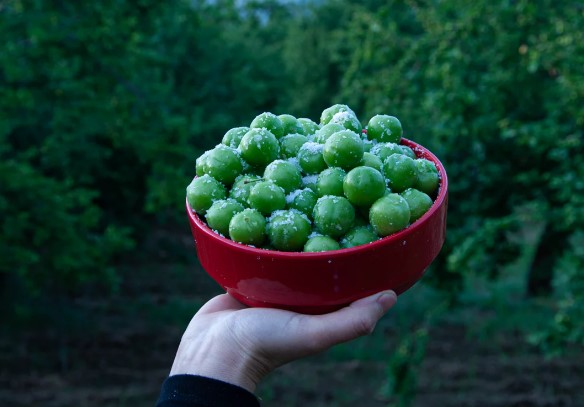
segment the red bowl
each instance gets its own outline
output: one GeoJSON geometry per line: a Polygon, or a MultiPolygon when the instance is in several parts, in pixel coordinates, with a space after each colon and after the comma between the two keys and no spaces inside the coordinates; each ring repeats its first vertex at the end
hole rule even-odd
{"type": "Polygon", "coordinates": [[[425,158],[435,163],[441,178],[438,194],[430,210],[406,229],[369,244],[357,247],[319,253],[284,252],[254,248],[234,242],[215,233],[194,213],[187,203],[187,211],[200,262],[208,274],[232,296],[248,306],[281,308],[303,313],[318,314],[332,311],[347,305],[356,300],[383,290],[391,289],[400,294],[416,283],[440,251],[445,239],[448,196],[448,186],[447,175],[442,164],[431,152],[420,145],[402,138],[402,144],[411,147],[419,158],[425,158]]]}

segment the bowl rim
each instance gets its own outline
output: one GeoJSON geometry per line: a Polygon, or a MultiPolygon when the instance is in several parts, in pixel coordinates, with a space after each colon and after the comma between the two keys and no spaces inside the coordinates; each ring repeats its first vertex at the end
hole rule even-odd
{"type": "Polygon", "coordinates": [[[351,255],[357,252],[375,250],[375,249],[403,239],[420,228],[437,212],[447,198],[448,188],[448,181],[447,174],[443,165],[437,157],[431,151],[419,144],[406,138],[402,138],[399,144],[407,146],[427,157],[436,165],[439,173],[440,182],[437,196],[429,210],[420,218],[405,228],[397,232],[370,243],[354,247],[322,252],[289,252],[258,248],[233,241],[215,232],[191,209],[187,198],[186,203],[186,209],[191,220],[202,232],[213,239],[215,239],[226,245],[230,246],[237,250],[249,252],[252,255],[270,256],[285,259],[285,258],[328,259],[332,256],[337,257],[342,257],[351,255]]]}

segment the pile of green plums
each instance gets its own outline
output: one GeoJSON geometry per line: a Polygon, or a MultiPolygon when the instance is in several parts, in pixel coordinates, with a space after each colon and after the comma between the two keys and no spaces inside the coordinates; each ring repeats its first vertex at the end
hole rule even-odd
{"type": "Polygon", "coordinates": [[[323,110],[319,125],[308,118],[296,118],[287,114],[277,116],[271,113],[262,113],[252,121],[249,127],[238,127],[228,130],[219,145],[201,155],[196,161],[196,176],[187,188],[188,204],[215,232],[236,242],[270,250],[320,252],[364,245],[406,228],[429,210],[438,191],[440,181],[437,169],[433,162],[417,157],[411,148],[401,145],[402,127],[398,118],[387,115],[376,115],[369,120],[365,133],[355,113],[347,105],[337,104],[323,110]]]}

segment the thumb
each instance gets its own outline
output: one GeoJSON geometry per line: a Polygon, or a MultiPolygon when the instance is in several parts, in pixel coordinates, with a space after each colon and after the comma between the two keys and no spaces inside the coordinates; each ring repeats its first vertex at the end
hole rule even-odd
{"type": "Polygon", "coordinates": [[[395,292],[391,291],[384,291],[356,301],[349,306],[328,314],[312,317],[308,317],[309,321],[307,324],[307,333],[311,339],[316,351],[324,350],[334,345],[344,342],[372,333],[378,320],[396,303],[397,299],[395,292]]]}

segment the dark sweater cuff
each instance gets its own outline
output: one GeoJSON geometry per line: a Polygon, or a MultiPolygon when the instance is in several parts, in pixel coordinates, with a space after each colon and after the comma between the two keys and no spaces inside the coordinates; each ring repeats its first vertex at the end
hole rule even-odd
{"type": "Polygon", "coordinates": [[[202,376],[188,375],[175,375],[167,378],[163,384],[160,396],[156,406],[159,407],[226,407],[230,406],[251,407],[259,407],[260,405],[256,397],[250,392],[238,386],[218,380],[202,376]]]}

